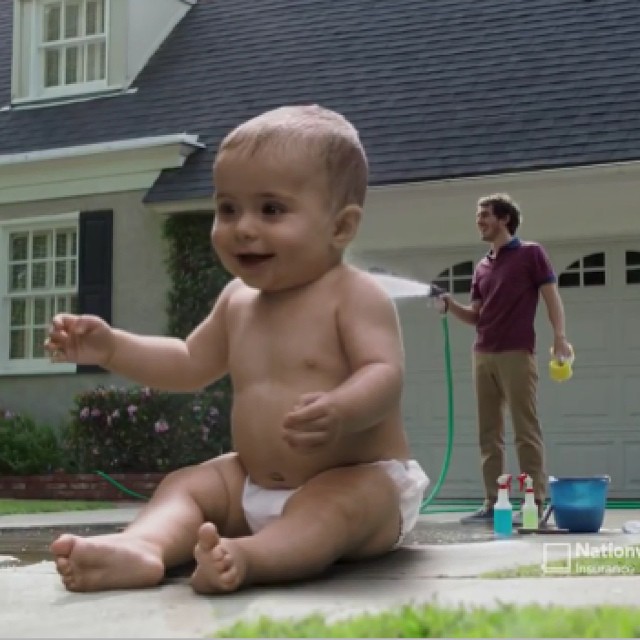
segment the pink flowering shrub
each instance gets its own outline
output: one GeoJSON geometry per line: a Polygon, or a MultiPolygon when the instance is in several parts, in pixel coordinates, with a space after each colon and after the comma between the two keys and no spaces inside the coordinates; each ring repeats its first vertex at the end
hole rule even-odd
{"type": "Polygon", "coordinates": [[[76,395],[71,422],[65,434],[65,444],[80,471],[129,472],[163,472],[203,461],[230,450],[229,419],[229,394],[217,384],[215,389],[193,394],[175,394],[137,387],[125,388],[101,387],[76,395]]]}

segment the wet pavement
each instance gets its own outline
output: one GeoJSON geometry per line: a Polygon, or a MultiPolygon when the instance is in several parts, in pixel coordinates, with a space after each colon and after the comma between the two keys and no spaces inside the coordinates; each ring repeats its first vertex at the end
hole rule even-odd
{"type": "Polygon", "coordinates": [[[515,536],[496,541],[489,526],[459,526],[457,513],[423,515],[407,546],[381,559],[362,563],[336,566],[320,579],[286,586],[252,588],[235,594],[220,596],[198,596],[188,586],[188,571],[175,573],[161,585],[151,589],[85,594],[66,593],[45,550],[49,542],[63,530],[95,534],[118,529],[134,516],[136,508],[111,511],[0,517],[0,637],[25,638],[98,638],[147,637],[154,638],[205,637],[238,620],[265,615],[276,617],[301,616],[320,611],[330,620],[369,611],[376,611],[411,603],[435,602],[444,606],[495,606],[499,603],[586,606],[605,603],[638,607],[640,578],[623,575],[490,579],[486,572],[507,570],[522,565],[540,564],[547,559],[562,559],[569,548],[578,544],[627,546],[640,543],[640,534],[622,534],[622,525],[628,520],[640,520],[639,511],[608,511],[600,534],[515,536]],[[6,562],[12,554],[20,561],[6,562]]]}

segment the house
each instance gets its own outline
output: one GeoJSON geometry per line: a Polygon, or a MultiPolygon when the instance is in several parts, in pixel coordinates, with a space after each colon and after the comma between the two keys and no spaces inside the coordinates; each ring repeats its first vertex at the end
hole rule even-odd
{"type": "MultiPolygon", "coordinates": [[[[510,191],[524,210],[523,236],[544,243],[560,276],[570,337],[577,351],[574,379],[562,385],[549,382],[545,371],[550,337],[543,309],[539,315],[540,411],[547,439],[549,472],[558,475],[611,474],[611,496],[636,497],[640,486],[640,223],[640,4],[635,0],[481,0],[87,0],[3,0],[0,13],[0,404],[51,421],[65,416],[76,391],[118,380],[112,376],[49,363],[40,347],[52,312],[74,307],[101,313],[118,326],[146,333],[164,332],[167,280],[160,227],[166,216],[190,212],[211,213],[210,165],[216,145],[226,131],[249,116],[284,103],[320,103],[344,113],[357,125],[370,156],[372,185],[362,230],[352,253],[353,261],[425,280],[444,279],[458,296],[467,296],[473,264],[485,253],[474,226],[476,198],[497,191],[510,191]]],[[[435,479],[446,447],[446,395],[439,321],[421,300],[399,304],[408,356],[404,413],[415,454],[435,479]]],[[[455,391],[455,447],[449,476],[441,496],[481,495],[469,360],[472,331],[451,322],[455,391]]]]}

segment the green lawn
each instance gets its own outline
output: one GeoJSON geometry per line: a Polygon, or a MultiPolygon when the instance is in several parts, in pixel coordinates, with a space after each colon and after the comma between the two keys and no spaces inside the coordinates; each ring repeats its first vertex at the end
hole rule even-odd
{"type": "Polygon", "coordinates": [[[470,638],[474,637],[495,638],[501,637],[520,638],[623,638],[640,636],[640,609],[605,606],[574,609],[557,607],[519,606],[504,605],[496,609],[466,608],[449,609],[429,605],[420,607],[405,607],[397,611],[375,615],[365,615],[327,625],[321,616],[312,616],[297,621],[289,620],[276,621],[266,618],[253,622],[241,622],[228,629],[216,632],[216,637],[254,638],[289,637],[308,638],[364,638],[368,637],[383,638],[403,637],[408,638],[470,638]]]}
{"type": "Polygon", "coordinates": [[[91,501],[70,501],[48,500],[26,500],[0,499],[0,515],[27,514],[69,511],[79,511],[111,508],[115,508],[114,503],[91,501]]]}

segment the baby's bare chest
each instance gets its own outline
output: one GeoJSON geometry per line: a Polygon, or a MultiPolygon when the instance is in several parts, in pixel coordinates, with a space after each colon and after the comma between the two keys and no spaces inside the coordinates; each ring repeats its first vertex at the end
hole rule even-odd
{"type": "Polygon", "coordinates": [[[238,314],[229,327],[229,359],[233,369],[247,370],[251,369],[258,370],[268,367],[275,373],[280,370],[328,371],[343,368],[345,362],[335,308],[328,306],[315,305],[311,306],[284,306],[278,310],[254,308],[249,308],[238,314]]]}

